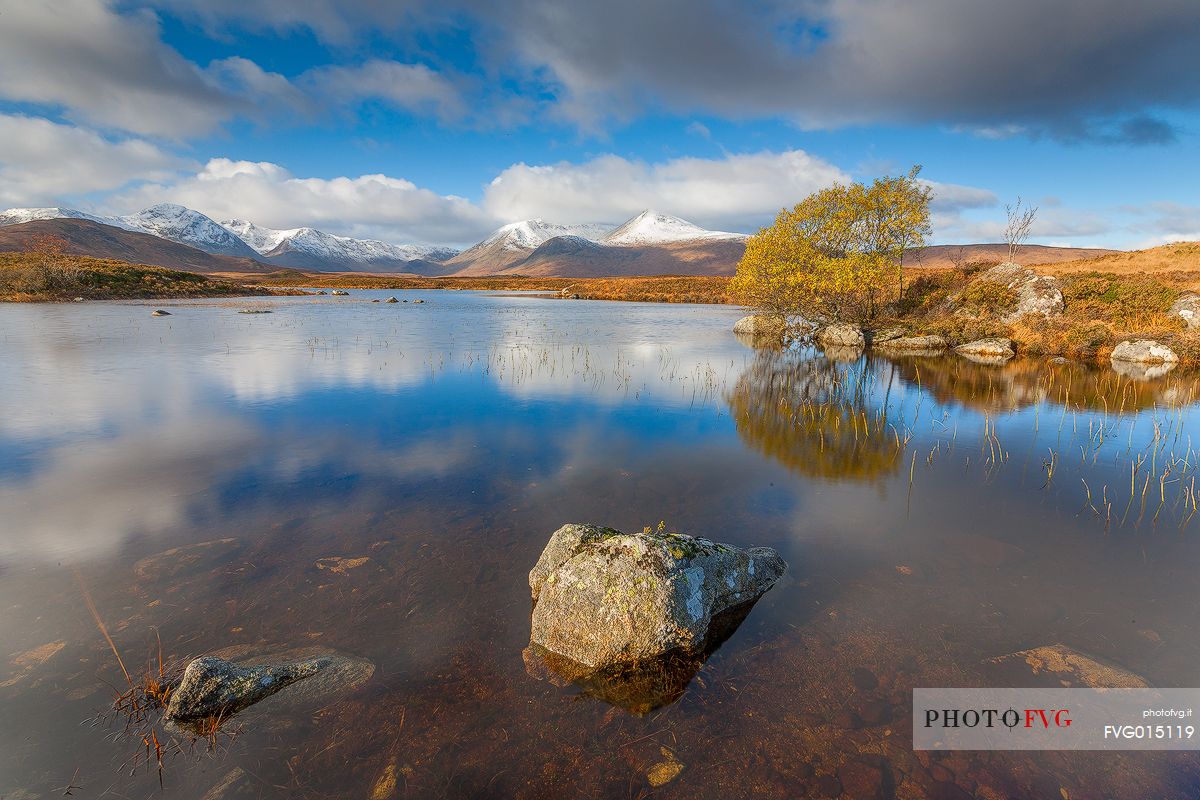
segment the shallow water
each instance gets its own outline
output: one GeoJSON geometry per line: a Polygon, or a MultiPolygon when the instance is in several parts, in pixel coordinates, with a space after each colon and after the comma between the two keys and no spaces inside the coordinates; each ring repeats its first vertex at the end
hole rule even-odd
{"type": "Polygon", "coordinates": [[[730,333],[734,308],[588,302],[466,292],[362,292],[347,297],[0,307],[0,329],[0,798],[62,796],[166,797],[241,796],[336,797],[1021,797],[1194,796],[1200,792],[1200,762],[1192,754],[913,753],[908,720],[913,686],[981,686],[1036,677],[998,674],[989,659],[1057,642],[1164,686],[1199,686],[1200,516],[1195,517],[1197,379],[1178,371],[1150,380],[1029,360],[992,368],[953,358],[887,360],[834,354],[753,350],[730,333]],[[658,525],[727,542],[777,547],[791,568],[672,702],[642,715],[528,673],[521,654],[530,634],[527,574],[553,529],[574,520],[633,530],[658,525]],[[160,771],[119,717],[103,716],[126,679],[86,604],[90,598],[130,673],[186,657],[241,646],[240,652],[326,648],[373,662],[370,679],[335,695],[279,694],[238,715],[211,744],[181,740],[160,771]],[[370,304],[393,293],[426,304],[370,304]],[[247,305],[274,313],[237,315],[247,305]]]}

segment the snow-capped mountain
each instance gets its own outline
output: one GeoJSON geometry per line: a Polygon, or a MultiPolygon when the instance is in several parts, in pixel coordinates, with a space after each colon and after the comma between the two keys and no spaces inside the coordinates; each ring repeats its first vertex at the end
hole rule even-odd
{"type": "Polygon", "coordinates": [[[40,220],[65,218],[72,219],[82,219],[131,230],[136,230],[120,218],[95,215],[74,209],[59,207],[48,207],[46,208],[10,208],[0,213],[0,226],[20,224],[40,220]]]}
{"type": "Polygon", "coordinates": [[[510,223],[501,227],[475,247],[485,247],[496,245],[505,250],[531,250],[553,238],[561,236],[575,236],[593,241],[599,240],[611,230],[611,226],[590,224],[574,225],[565,225],[549,223],[539,218],[510,223]]]}
{"type": "Polygon", "coordinates": [[[283,230],[267,228],[242,220],[222,221],[223,226],[234,233],[260,254],[269,258],[287,252],[302,253],[351,268],[356,264],[381,264],[385,262],[404,262],[418,260],[440,261],[455,256],[458,251],[451,248],[414,245],[395,245],[380,241],[339,236],[306,227],[283,230]]]}
{"type": "Polygon", "coordinates": [[[201,213],[177,204],[163,203],[121,218],[130,228],[193,247],[213,254],[254,257],[257,253],[232,232],[201,213]]]}
{"type": "Polygon", "coordinates": [[[743,234],[707,230],[679,218],[650,210],[646,210],[608,233],[599,240],[603,244],[613,246],[653,245],[698,240],[741,240],[748,238],[743,234]]]}

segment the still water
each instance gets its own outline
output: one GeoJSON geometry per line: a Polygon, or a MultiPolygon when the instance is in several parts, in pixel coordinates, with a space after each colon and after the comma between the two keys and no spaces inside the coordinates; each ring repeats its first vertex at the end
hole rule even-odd
{"type": "Polygon", "coordinates": [[[837,353],[755,350],[730,334],[736,308],[583,302],[465,292],[403,292],[425,304],[370,303],[392,292],[356,292],[351,296],[167,303],[2,306],[0,321],[0,798],[73,797],[935,797],[1192,797],[1200,793],[1200,760],[1194,754],[913,753],[909,720],[913,686],[1032,685],[1042,678],[1006,654],[1058,644],[1157,686],[1200,687],[1200,515],[1194,519],[1200,423],[1196,377],[1177,371],[1148,379],[1031,360],[986,367],[956,357],[888,360],[837,353]],[[665,527],[736,544],[774,546],[791,566],[735,633],[665,700],[614,704],[526,669],[530,600],[527,575],[552,531],[568,521],[635,529],[665,527]],[[232,718],[213,738],[189,741],[158,726],[163,764],[141,739],[151,729],[108,711],[127,682],[100,625],[134,678],[204,653],[337,652],[364,666],[348,684],[321,692],[282,692],[232,718]],[[274,312],[240,316],[247,305],[274,312]]]}

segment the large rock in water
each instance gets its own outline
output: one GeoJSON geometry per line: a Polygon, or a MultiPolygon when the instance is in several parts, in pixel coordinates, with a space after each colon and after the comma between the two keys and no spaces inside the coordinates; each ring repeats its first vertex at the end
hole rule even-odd
{"type": "Polygon", "coordinates": [[[944,337],[937,335],[922,335],[920,336],[905,336],[887,339],[883,341],[879,341],[874,344],[876,349],[893,352],[920,353],[938,352],[944,350],[948,347],[948,342],[944,337]]]}
{"type": "Polygon", "coordinates": [[[193,660],[186,668],[179,685],[171,694],[166,713],[170,719],[182,722],[206,718],[224,718],[259,701],[300,680],[314,675],[332,663],[332,658],[324,656],[298,662],[275,665],[241,666],[217,657],[207,656],[193,660]]]}
{"type": "Polygon", "coordinates": [[[820,330],[817,337],[819,342],[825,346],[862,348],[865,344],[865,336],[860,325],[849,323],[834,323],[820,330]]]}
{"type": "Polygon", "coordinates": [[[738,319],[733,328],[734,333],[758,338],[763,337],[782,338],[786,330],[786,322],[783,316],[770,314],[754,314],[738,319]]]}
{"type": "Polygon", "coordinates": [[[1063,296],[1057,278],[1039,275],[1032,270],[1011,262],[1004,262],[983,272],[974,280],[1002,284],[1016,293],[1017,303],[1014,309],[1003,317],[1002,321],[1007,323],[1012,322],[1027,314],[1035,314],[1047,318],[1061,314],[1064,308],[1063,296]]]}
{"type": "Polygon", "coordinates": [[[1000,337],[978,339],[955,347],[956,352],[965,355],[1007,359],[1015,356],[1015,348],[1011,339],[1000,337]]]}
{"type": "Polygon", "coordinates": [[[554,533],[529,577],[534,605],[530,643],[592,670],[655,659],[673,651],[698,652],[704,649],[713,618],[755,601],[777,581],[788,566],[774,550],[760,547],[747,550],[686,535],[655,532],[625,534],[615,529],[569,523],[554,533]]]}

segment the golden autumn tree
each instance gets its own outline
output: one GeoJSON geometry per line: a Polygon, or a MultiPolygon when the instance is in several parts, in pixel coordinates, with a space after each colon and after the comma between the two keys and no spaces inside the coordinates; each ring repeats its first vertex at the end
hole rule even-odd
{"type": "Polygon", "coordinates": [[[933,192],[916,179],[921,167],[914,167],[906,176],[878,178],[870,186],[859,182],[835,185],[809,196],[792,208],[781,210],[774,224],[751,237],[730,288],[743,303],[773,314],[797,314],[810,319],[864,321],[874,318],[884,301],[898,297],[903,293],[903,266],[906,253],[922,246],[931,232],[929,208],[933,192]]]}

